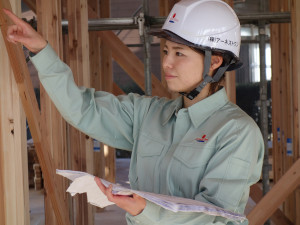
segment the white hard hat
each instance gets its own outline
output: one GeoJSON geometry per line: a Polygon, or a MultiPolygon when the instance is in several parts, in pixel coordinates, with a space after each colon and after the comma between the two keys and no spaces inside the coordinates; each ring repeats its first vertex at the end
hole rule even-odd
{"type": "MultiPolygon", "coordinates": [[[[205,84],[211,82],[217,82],[226,70],[231,70],[239,68],[241,64],[239,61],[239,55],[241,39],[240,32],[240,23],[237,16],[232,8],[226,3],[220,0],[182,0],[175,4],[160,31],[155,31],[151,32],[152,35],[167,39],[172,41],[199,49],[205,51],[205,53],[209,58],[207,61],[207,67],[210,62],[210,53],[219,52],[231,57],[226,68],[224,67],[212,79],[204,74],[203,77],[207,79],[205,84]]],[[[196,92],[200,92],[203,87],[197,89],[196,92]]],[[[191,95],[190,98],[194,98],[191,95]]],[[[205,74],[207,71],[206,67],[205,74]]]]}
{"type": "Polygon", "coordinates": [[[154,35],[161,36],[165,31],[167,35],[176,35],[197,47],[207,47],[213,49],[227,51],[233,54],[234,57],[238,58],[239,56],[241,38],[240,33],[240,23],[233,9],[226,3],[220,0],[182,0],[174,5],[162,28],[162,31],[158,32],[153,32],[154,35]]]}

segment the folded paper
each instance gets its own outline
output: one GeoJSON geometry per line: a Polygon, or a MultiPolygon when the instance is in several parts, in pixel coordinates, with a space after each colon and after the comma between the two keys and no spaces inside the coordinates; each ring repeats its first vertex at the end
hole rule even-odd
{"type": "MultiPolygon", "coordinates": [[[[242,215],[228,211],[214,205],[202,202],[195,200],[183,198],[152,193],[140,191],[132,190],[109,182],[103,179],[101,179],[102,182],[107,188],[111,183],[113,186],[112,190],[113,194],[122,195],[131,195],[134,193],[168,210],[175,212],[181,211],[188,212],[200,212],[216,216],[221,216],[233,220],[241,222],[246,219],[244,215],[242,215]]],[[[56,173],[65,177],[73,181],[67,190],[72,196],[83,193],[87,193],[87,201],[91,204],[102,208],[115,203],[109,201],[99,188],[94,180],[94,176],[84,172],[75,171],[67,170],[56,170],[56,173]]]]}

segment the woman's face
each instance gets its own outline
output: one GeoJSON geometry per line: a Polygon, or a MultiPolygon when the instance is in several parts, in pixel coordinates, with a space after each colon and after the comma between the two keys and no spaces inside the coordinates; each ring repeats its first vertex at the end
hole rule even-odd
{"type": "Polygon", "coordinates": [[[202,80],[202,76],[204,64],[204,56],[201,54],[196,52],[189,47],[185,45],[175,43],[167,40],[164,47],[163,68],[165,75],[165,79],[170,90],[176,92],[188,92],[192,90],[198,86],[202,80]]]}

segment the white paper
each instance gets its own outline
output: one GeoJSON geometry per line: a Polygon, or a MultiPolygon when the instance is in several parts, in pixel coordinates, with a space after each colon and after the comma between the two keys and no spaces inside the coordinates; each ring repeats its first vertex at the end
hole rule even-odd
{"type": "MultiPolygon", "coordinates": [[[[247,218],[243,215],[242,215],[228,211],[214,205],[190,199],[177,197],[158,194],[128,189],[118,185],[109,182],[101,178],[102,183],[107,187],[111,184],[113,185],[112,192],[113,190],[113,194],[124,195],[131,195],[134,193],[168,210],[175,212],[181,211],[188,212],[202,212],[207,214],[217,216],[221,216],[233,220],[241,222],[247,218]]],[[[76,195],[78,193],[87,193],[87,201],[91,204],[102,208],[115,203],[109,201],[99,188],[94,180],[94,176],[84,172],[75,171],[67,170],[56,170],[56,173],[65,177],[73,181],[67,190],[72,196],[76,195]]]]}

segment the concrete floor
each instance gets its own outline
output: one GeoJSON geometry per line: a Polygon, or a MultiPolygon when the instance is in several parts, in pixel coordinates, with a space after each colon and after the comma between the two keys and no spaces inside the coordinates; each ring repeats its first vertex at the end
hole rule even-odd
{"type": "MultiPolygon", "coordinates": [[[[45,225],[44,214],[44,190],[36,191],[33,189],[31,189],[29,194],[30,206],[30,225],[45,225]]],[[[125,211],[121,209],[114,205],[112,205],[107,207],[100,212],[95,213],[95,225],[126,225],[125,215],[125,211]]],[[[130,159],[126,158],[116,158],[116,183],[129,188],[128,173],[129,167],[129,163],[130,159]]]]}

